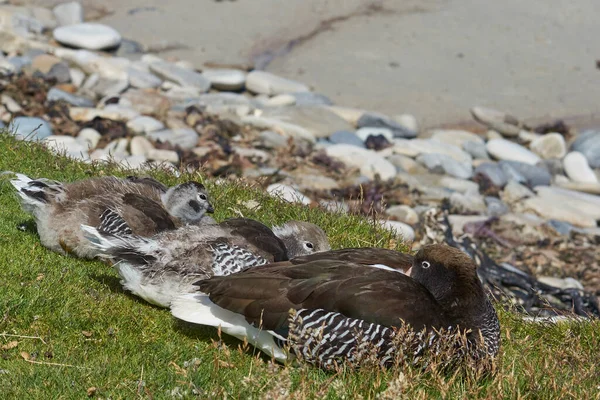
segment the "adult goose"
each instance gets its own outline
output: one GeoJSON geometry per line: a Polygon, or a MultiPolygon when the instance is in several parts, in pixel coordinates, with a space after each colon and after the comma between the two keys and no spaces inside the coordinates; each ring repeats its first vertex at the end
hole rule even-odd
{"type": "Polygon", "coordinates": [[[16,178],[10,181],[16,189],[23,209],[34,216],[41,242],[45,247],[63,254],[69,253],[82,258],[94,258],[99,252],[84,238],[80,228],[81,224],[97,226],[103,223],[106,230],[118,230],[120,222],[125,222],[127,226],[126,232],[142,236],[151,236],[161,231],[174,229],[185,224],[197,224],[215,221],[205,214],[214,212],[205,188],[201,183],[191,181],[169,188],[151,178],[130,177],[123,179],[112,176],[87,179],[69,183],[64,183],[43,179],[33,180],[22,174],[16,174],[16,178]]]}
{"type": "MultiPolygon", "coordinates": [[[[83,225],[82,229],[86,238],[106,258],[113,260],[125,289],[153,304],[168,308],[173,298],[183,293],[194,292],[194,281],[216,275],[226,275],[259,265],[286,260],[291,257],[329,250],[330,247],[326,233],[318,226],[307,222],[291,221],[272,230],[260,222],[245,218],[232,218],[218,224],[199,226],[185,226],[175,230],[162,232],[150,238],[116,232],[112,232],[83,225]]],[[[122,227],[127,225],[121,222],[116,224],[122,227]]]]}
{"type": "Polygon", "coordinates": [[[500,328],[496,313],[477,276],[475,264],[466,254],[450,246],[437,244],[423,247],[414,257],[409,276],[392,270],[331,259],[315,260],[295,265],[287,263],[261,266],[228,276],[217,276],[197,282],[199,293],[183,295],[172,302],[171,311],[176,318],[196,324],[220,327],[222,332],[248,341],[278,361],[285,361],[291,356],[296,356],[308,363],[327,368],[347,362],[357,366],[374,351],[379,364],[386,365],[393,364],[400,353],[418,357],[429,347],[439,344],[440,332],[467,332],[468,345],[466,349],[472,354],[496,356],[500,342],[500,328]]]}

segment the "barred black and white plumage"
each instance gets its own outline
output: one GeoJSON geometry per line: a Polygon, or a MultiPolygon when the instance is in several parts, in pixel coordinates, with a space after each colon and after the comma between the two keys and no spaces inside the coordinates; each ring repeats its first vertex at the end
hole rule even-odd
{"type": "Polygon", "coordinates": [[[132,235],[133,232],[125,220],[115,211],[111,209],[106,209],[100,216],[100,224],[98,227],[99,231],[121,236],[125,236],[132,235]]]}
{"type": "Polygon", "coordinates": [[[247,268],[266,264],[268,260],[246,249],[239,246],[231,245],[224,243],[218,243],[211,246],[213,258],[212,271],[213,275],[220,276],[235,273],[247,268]]]}
{"type": "Polygon", "coordinates": [[[314,259],[300,264],[282,263],[259,266],[228,276],[205,279],[197,282],[198,293],[181,296],[172,302],[171,311],[175,317],[192,323],[220,327],[222,332],[248,341],[281,362],[289,358],[286,347],[301,360],[325,368],[347,363],[358,366],[370,359],[383,366],[399,362],[417,362],[426,355],[446,357],[448,362],[453,362],[464,356],[476,360],[497,355],[500,343],[500,329],[497,315],[478,278],[473,261],[463,252],[445,245],[424,246],[414,258],[409,277],[391,268],[378,268],[376,263],[362,264],[330,259],[326,254],[321,260],[314,259]]]}

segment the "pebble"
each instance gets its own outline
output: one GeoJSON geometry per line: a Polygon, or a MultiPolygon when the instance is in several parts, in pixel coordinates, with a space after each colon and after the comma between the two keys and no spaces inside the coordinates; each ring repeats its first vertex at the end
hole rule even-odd
{"type": "Polygon", "coordinates": [[[462,145],[462,149],[471,155],[475,159],[485,160],[489,160],[490,158],[487,152],[486,147],[484,142],[465,141],[462,145]]]}
{"type": "Polygon", "coordinates": [[[464,194],[471,193],[479,193],[479,185],[476,183],[469,180],[456,178],[448,176],[444,176],[439,179],[437,184],[452,191],[460,192],[464,194]]]}
{"type": "Polygon", "coordinates": [[[302,92],[309,92],[310,88],[302,83],[288,79],[263,71],[254,70],[249,73],[246,78],[246,87],[249,91],[260,94],[264,94],[272,96],[278,94],[302,92]]]}
{"type": "Polygon", "coordinates": [[[179,157],[176,151],[171,150],[159,149],[150,149],[145,156],[149,159],[155,161],[165,161],[170,162],[175,164],[179,162],[179,157]]]}
{"type": "Polygon", "coordinates": [[[364,127],[358,129],[355,134],[363,143],[371,136],[375,137],[381,135],[391,142],[394,138],[394,134],[391,129],[387,128],[364,127]]]}
{"type": "Polygon", "coordinates": [[[570,201],[562,198],[557,203],[557,199],[550,197],[543,197],[535,196],[524,200],[521,204],[524,211],[532,211],[547,219],[554,219],[568,222],[576,226],[591,228],[596,227],[596,219],[593,217],[585,213],[575,205],[570,203],[570,201]],[[557,204],[561,204],[561,206],[557,208],[557,204]]]}
{"type": "Polygon", "coordinates": [[[88,148],[95,148],[98,144],[102,136],[99,132],[94,129],[90,128],[83,128],[78,134],[77,139],[82,143],[87,143],[88,148]]]}
{"type": "Polygon", "coordinates": [[[266,162],[272,157],[269,153],[263,150],[251,148],[238,147],[234,147],[234,152],[245,158],[253,161],[262,162],[266,162]]]}
{"type": "Polygon", "coordinates": [[[126,70],[129,76],[129,83],[132,87],[140,89],[144,89],[155,88],[159,87],[163,81],[155,75],[149,72],[143,71],[139,69],[132,67],[128,67],[126,70]]]}
{"type": "Polygon", "coordinates": [[[131,155],[122,160],[121,163],[123,165],[127,168],[133,169],[137,169],[144,168],[148,162],[148,160],[145,156],[141,155],[131,155]]]}
{"type": "Polygon", "coordinates": [[[537,279],[538,281],[548,285],[562,289],[571,289],[584,290],[583,286],[580,282],[573,278],[569,277],[563,279],[555,277],[543,276],[538,276],[537,279]]]}
{"type": "Polygon", "coordinates": [[[532,132],[525,130],[521,130],[516,139],[522,143],[530,143],[542,137],[540,134],[532,132]]]}
{"type": "Polygon", "coordinates": [[[409,225],[405,223],[399,221],[385,220],[379,220],[380,225],[385,229],[395,233],[397,237],[401,238],[403,242],[412,242],[415,237],[415,233],[413,228],[409,225]]]}
{"type": "Polygon", "coordinates": [[[479,144],[485,144],[484,140],[478,135],[474,133],[462,130],[453,130],[438,129],[430,131],[431,135],[430,138],[438,141],[444,143],[450,144],[456,146],[463,149],[466,142],[473,142],[479,144]]]}
{"type": "Polygon", "coordinates": [[[404,142],[404,145],[412,149],[419,154],[435,153],[448,155],[458,162],[471,164],[472,160],[470,155],[456,146],[430,139],[414,139],[409,141],[404,142]]]}
{"type": "Polygon", "coordinates": [[[296,92],[288,94],[293,97],[296,105],[301,106],[321,106],[323,105],[328,106],[334,104],[329,98],[324,95],[319,93],[309,92],[296,92]]]}
{"type": "Polygon", "coordinates": [[[573,182],[590,183],[594,183],[598,182],[598,178],[589,165],[587,158],[582,153],[574,151],[567,154],[563,160],[563,166],[566,174],[573,182]]]}
{"type": "Polygon", "coordinates": [[[522,146],[504,139],[492,139],[487,142],[486,147],[487,151],[495,158],[501,160],[506,160],[517,161],[529,164],[534,165],[540,161],[540,157],[522,146]]]}
{"type": "Polygon", "coordinates": [[[582,153],[586,158],[591,168],[600,168],[600,131],[588,130],[579,135],[573,143],[571,147],[571,151],[576,151],[582,153]]]}
{"type": "Polygon", "coordinates": [[[92,23],[80,23],[75,25],[62,26],[53,30],[53,38],[61,44],[77,48],[92,50],[99,50],[115,48],[121,43],[121,36],[117,31],[110,27],[102,24],[92,23]]]}
{"type": "Polygon", "coordinates": [[[129,89],[120,96],[121,101],[126,100],[131,103],[131,107],[141,114],[152,114],[161,115],[166,113],[172,105],[169,100],[160,94],[155,92],[138,89],[129,89]]]}
{"type": "Polygon", "coordinates": [[[487,214],[491,217],[498,217],[506,214],[510,212],[509,207],[501,200],[496,197],[488,196],[484,198],[487,208],[487,214]]]}
{"type": "Polygon", "coordinates": [[[151,139],[163,142],[167,142],[175,146],[179,146],[184,149],[193,149],[197,144],[198,140],[198,136],[197,132],[193,129],[189,128],[177,128],[175,129],[171,129],[149,132],[146,136],[151,139]]]}
{"type": "Polygon", "coordinates": [[[22,108],[13,98],[6,94],[2,94],[0,97],[0,101],[6,108],[10,113],[17,113],[22,111],[22,108]]]}
{"type": "Polygon", "coordinates": [[[393,154],[397,154],[405,156],[414,158],[421,154],[421,150],[411,146],[413,140],[403,139],[393,139],[393,147],[390,149],[386,149],[381,152],[381,154],[386,154],[386,156],[393,154]]]}
{"type": "Polygon", "coordinates": [[[411,158],[400,154],[393,154],[385,158],[402,171],[409,173],[413,173],[424,172],[425,168],[420,164],[411,158]]]}
{"type": "Polygon", "coordinates": [[[129,144],[130,150],[131,155],[140,156],[146,156],[150,151],[154,150],[154,147],[150,141],[146,137],[142,136],[134,136],[131,140],[129,144]]]}
{"type": "Polygon", "coordinates": [[[493,186],[500,189],[506,185],[508,181],[508,179],[505,173],[501,167],[496,163],[486,162],[478,166],[477,166],[474,172],[475,176],[481,176],[479,177],[493,186]]]}
{"type": "Polygon", "coordinates": [[[563,136],[558,133],[549,133],[534,140],[530,143],[530,149],[539,156],[544,159],[563,158],[566,154],[566,144],[563,136]]]}
{"type": "Polygon", "coordinates": [[[501,199],[505,202],[509,204],[513,204],[518,202],[523,199],[535,196],[535,193],[525,186],[515,181],[509,181],[504,188],[501,194],[501,199]]]}
{"type": "Polygon", "coordinates": [[[20,116],[13,119],[9,125],[9,129],[17,139],[30,141],[35,140],[41,140],[51,135],[52,135],[52,129],[50,124],[46,121],[37,117],[30,117],[20,116]]]}
{"type": "Polygon", "coordinates": [[[270,149],[274,149],[283,148],[288,146],[288,139],[279,133],[268,130],[265,130],[259,133],[259,138],[263,146],[270,149]]]}
{"type": "Polygon", "coordinates": [[[333,133],[329,138],[329,141],[334,144],[346,144],[355,146],[365,148],[364,139],[361,139],[356,133],[351,131],[342,130],[333,133]]]}
{"type": "Polygon", "coordinates": [[[445,154],[430,153],[426,154],[422,154],[417,157],[417,161],[421,163],[432,172],[442,174],[447,174],[458,178],[467,179],[471,178],[473,171],[470,163],[460,163],[448,155],[445,154]]]}
{"type": "Polygon", "coordinates": [[[330,136],[337,131],[344,130],[352,130],[352,126],[334,113],[322,107],[299,106],[288,107],[264,110],[261,116],[263,118],[279,121],[285,125],[289,124],[298,126],[309,132],[315,138],[325,138],[330,136]]]}
{"type": "Polygon", "coordinates": [[[499,132],[503,135],[509,137],[517,137],[521,129],[521,125],[517,119],[500,111],[483,107],[473,107],[471,110],[473,117],[479,122],[494,130],[499,132]]]}
{"type": "Polygon", "coordinates": [[[151,72],[164,79],[174,82],[183,87],[188,87],[196,89],[201,92],[205,92],[209,90],[211,85],[210,81],[206,77],[199,73],[165,61],[157,61],[159,62],[154,62],[149,65],[151,72]]]}
{"type": "Polygon", "coordinates": [[[327,155],[343,162],[348,166],[360,169],[361,174],[373,179],[375,178],[375,175],[379,175],[382,180],[392,179],[396,174],[396,167],[383,157],[374,151],[357,147],[352,145],[344,144],[334,144],[325,149],[327,155]]]}
{"type": "Polygon", "coordinates": [[[77,68],[70,68],[69,71],[70,76],[70,80],[73,85],[78,88],[82,85],[86,77],[85,73],[81,70],[77,68]]]}
{"type": "Polygon", "coordinates": [[[299,125],[290,123],[274,118],[259,117],[251,115],[241,117],[242,123],[251,125],[260,129],[276,130],[286,136],[304,140],[310,142],[316,142],[315,137],[312,132],[299,125]]]}
{"type": "Polygon", "coordinates": [[[356,127],[357,123],[360,118],[366,111],[361,109],[357,109],[348,107],[334,106],[326,106],[326,108],[345,120],[354,127],[356,127]]]}
{"type": "Polygon", "coordinates": [[[59,58],[48,54],[42,54],[33,58],[31,66],[34,71],[41,73],[44,78],[49,79],[54,78],[59,83],[65,83],[70,81],[70,71],[68,65],[59,58]]]}
{"type": "Polygon", "coordinates": [[[90,99],[72,94],[56,88],[51,88],[47,93],[46,101],[64,101],[69,104],[76,107],[94,107],[95,103],[90,99]]]}
{"type": "Polygon", "coordinates": [[[465,194],[454,192],[449,197],[450,204],[454,210],[461,214],[483,214],[487,212],[487,207],[483,197],[477,193],[469,193],[465,194]]]}
{"type": "Polygon", "coordinates": [[[566,176],[567,182],[559,182],[556,178],[555,181],[556,186],[567,189],[596,195],[600,195],[600,183],[596,182],[597,183],[592,183],[570,182],[566,176]]]}
{"type": "Polygon", "coordinates": [[[291,106],[296,104],[296,98],[290,94],[281,94],[269,98],[268,96],[264,95],[266,98],[261,95],[258,96],[254,99],[260,102],[267,107],[272,107],[291,106]]]}
{"type": "Polygon", "coordinates": [[[71,107],[69,110],[69,116],[73,121],[82,122],[87,122],[92,120],[97,117],[99,117],[113,120],[126,121],[130,120],[138,116],[139,114],[136,110],[118,105],[110,104],[103,109],[80,107],[71,107]]]}
{"type": "Polygon", "coordinates": [[[212,88],[220,90],[238,91],[244,88],[246,79],[246,73],[240,70],[232,69],[203,69],[202,74],[210,83],[212,88]]]}
{"type": "Polygon", "coordinates": [[[552,177],[546,168],[515,161],[502,161],[498,163],[509,180],[514,180],[520,183],[526,183],[529,187],[542,186],[549,186],[552,180],[552,177]]]}
{"type": "Polygon", "coordinates": [[[124,158],[127,154],[128,140],[125,138],[121,138],[112,141],[104,148],[105,152],[115,157],[124,158]]]}
{"type": "Polygon", "coordinates": [[[371,128],[386,128],[392,131],[394,138],[415,138],[418,132],[411,131],[392,119],[384,115],[376,113],[366,112],[360,116],[356,124],[358,128],[370,127],[371,128]]]}
{"type": "Polygon", "coordinates": [[[146,133],[161,130],[165,128],[164,124],[160,121],[152,117],[146,116],[139,116],[134,118],[127,122],[127,127],[136,133],[146,133]]]}
{"type": "Polygon", "coordinates": [[[410,225],[416,225],[419,221],[419,217],[417,213],[414,209],[409,206],[405,205],[395,205],[390,207],[385,211],[388,215],[396,217],[400,221],[410,225]]]}
{"type": "Polygon", "coordinates": [[[266,190],[268,194],[274,197],[277,197],[288,202],[292,202],[293,203],[298,202],[302,204],[307,205],[311,204],[311,200],[299,191],[292,187],[291,186],[279,183],[275,183],[268,186],[266,190]]]}
{"type": "Polygon", "coordinates": [[[53,8],[53,12],[57,22],[59,26],[63,26],[79,24],[84,21],[84,17],[83,8],[81,4],[75,0],[71,2],[61,3],[53,8]]]}
{"type": "Polygon", "coordinates": [[[396,122],[407,131],[414,133],[415,138],[419,131],[418,123],[416,118],[410,114],[402,114],[393,117],[393,120],[396,122]]]}
{"type": "Polygon", "coordinates": [[[336,213],[347,214],[350,210],[350,208],[348,204],[343,202],[339,202],[334,200],[329,200],[323,199],[319,201],[319,205],[326,211],[332,213],[336,213]]]}

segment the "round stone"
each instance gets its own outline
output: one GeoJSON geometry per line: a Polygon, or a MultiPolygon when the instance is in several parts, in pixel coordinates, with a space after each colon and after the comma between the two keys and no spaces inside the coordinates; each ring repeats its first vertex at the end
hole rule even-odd
{"type": "Polygon", "coordinates": [[[53,35],[55,40],[62,44],[77,48],[92,50],[100,50],[113,48],[118,46],[121,41],[121,35],[114,29],[106,25],[94,23],[83,23],[79,24],[58,27],[54,30],[53,35]]]}
{"type": "Polygon", "coordinates": [[[211,87],[220,90],[239,90],[244,87],[246,79],[246,73],[242,71],[234,69],[206,69],[201,72],[203,76],[210,81],[211,87]]]}
{"type": "Polygon", "coordinates": [[[400,238],[405,242],[409,242],[414,240],[415,236],[415,232],[411,226],[405,223],[399,221],[385,220],[379,220],[380,225],[385,229],[395,233],[396,236],[400,238]]]}
{"type": "Polygon", "coordinates": [[[594,183],[598,182],[598,179],[594,172],[590,167],[586,158],[581,152],[570,152],[563,160],[563,164],[565,172],[570,179],[575,182],[588,183],[594,183]]]}
{"type": "Polygon", "coordinates": [[[26,117],[22,116],[14,118],[9,126],[9,130],[14,134],[17,139],[30,141],[33,140],[41,140],[51,135],[52,135],[52,129],[50,124],[46,121],[37,117],[26,117]]]}
{"type": "Polygon", "coordinates": [[[487,142],[486,147],[487,151],[495,158],[501,160],[505,160],[516,161],[534,165],[541,160],[539,156],[520,145],[504,139],[493,139],[487,142]]]}
{"type": "Polygon", "coordinates": [[[544,159],[563,158],[566,154],[566,145],[563,136],[557,133],[550,133],[533,140],[530,144],[530,149],[539,156],[544,159]]]}

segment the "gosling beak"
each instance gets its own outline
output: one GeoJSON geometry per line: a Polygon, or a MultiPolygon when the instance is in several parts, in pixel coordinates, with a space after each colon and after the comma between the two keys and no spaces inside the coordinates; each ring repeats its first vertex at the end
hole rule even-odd
{"type": "Polygon", "coordinates": [[[210,204],[209,204],[207,209],[206,212],[208,213],[212,213],[210,214],[214,213],[214,209],[212,205],[210,204]]]}
{"type": "Polygon", "coordinates": [[[410,276],[411,276],[412,269],[412,265],[405,273],[405,275],[410,276]]]}

